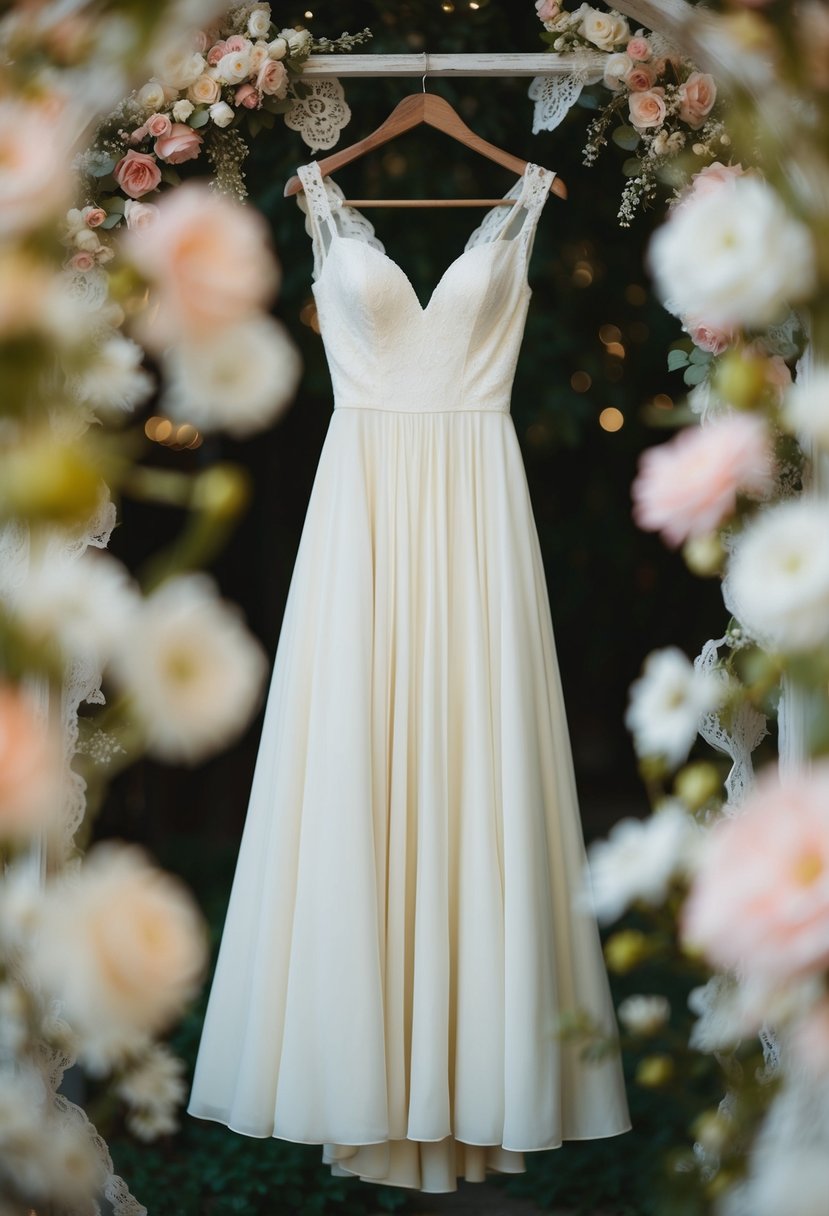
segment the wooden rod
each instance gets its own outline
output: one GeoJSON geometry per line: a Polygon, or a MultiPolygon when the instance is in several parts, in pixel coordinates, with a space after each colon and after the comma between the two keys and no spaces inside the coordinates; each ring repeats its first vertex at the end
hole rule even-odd
{"type": "Polygon", "coordinates": [[[341,205],[354,207],[362,209],[368,207],[390,207],[395,208],[414,207],[451,207],[480,206],[484,207],[505,206],[511,207],[515,205],[515,199],[440,198],[436,199],[416,198],[411,199],[395,198],[381,199],[343,199],[341,205]]]}
{"type": "Polygon", "coordinates": [[[428,77],[495,76],[509,77],[526,76],[568,75],[582,70],[602,73],[606,59],[604,52],[584,51],[565,55],[549,52],[527,53],[451,54],[357,54],[311,55],[304,64],[303,77],[424,77],[428,77]]]}

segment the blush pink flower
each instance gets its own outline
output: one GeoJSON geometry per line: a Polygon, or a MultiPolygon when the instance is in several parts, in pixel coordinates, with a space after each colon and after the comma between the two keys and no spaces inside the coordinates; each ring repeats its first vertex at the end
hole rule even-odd
{"type": "Polygon", "coordinates": [[[237,88],[234,95],[235,105],[250,109],[258,108],[261,104],[262,96],[256,87],[249,83],[245,83],[237,88]]]}
{"type": "Polygon", "coordinates": [[[107,217],[107,212],[102,208],[94,206],[85,206],[81,213],[85,224],[90,228],[94,228],[99,226],[104,222],[107,217]]]}
{"type": "Polygon", "coordinates": [[[714,355],[720,355],[736,341],[736,330],[713,326],[697,318],[684,318],[684,328],[698,348],[714,355]]]}
{"type": "Polygon", "coordinates": [[[136,199],[157,188],[162,176],[155,158],[151,155],[131,150],[116,165],[113,172],[119,187],[130,197],[136,199]]]}
{"type": "Polygon", "coordinates": [[[145,227],[155,222],[158,215],[158,207],[153,204],[147,204],[132,200],[126,200],[124,211],[127,229],[145,227]]]}
{"type": "Polygon", "coordinates": [[[251,40],[242,35],[233,35],[226,40],[226,53],[231,53],[245,51],[249,51],[253,45],[251,40]]]}
{"type": "Polygon", "coordinates": [[[660,532],[667,545],[677,546],[690,538],[709,534],[735,511],[738,492],[760,498],[769,492],[773,483],[773,456],[765,424],[754,414],[726,415],[702,427],[689,427],[668,442],[649,449],[640,456],[638,473],[632,488],[635,521],[643,530],[660,532]]]}
{"type": "Polygon", "coordinates": [[[168,114],[156,113],[147,118],[144,125],[146,133],[157,139],[164,136],[169,135],[172,127],[172,122],[168,114]]]}
{"type": "Polygon", "coordinates": [[[560,3],[556,0],[536,0],[536,9],[538,17],[542,22],[552,22],[558,17],[561,11],[560,3]]]}
{"type": "Polygon", "coordinates": [[[79,250],[68,260],[67,264],[68,268],[85,272],[91,270],[95,264],[95,259],[92,253],[85,250],[79,250]]]}
{"type": "Polygon", "coordinates": [[[626,48],[626,52],[632,60],[641,62],[650,59],[652,53],[650,45],[645,37],[636,36],[629,41],[626,48]]]}
{"type": "Polygon", "coordinates": [[[47,819],[53,812],[59,784],[59,755],[54,738],[48,734],[21,693],[10,685],[0,685],[0,837],[6,839],[30,836],[45,824],[47,819]]]}
{"type": "Polygon", "coordinates": [[[816,762],[810,772],[781,776],[776,772],[761,776],[737,817],[723,821],[712,830],[682,915],[682,936],[686,942],[703,951],[714,967],[739,970],[745,978],[774,986],[829,966],[829,761],[816,762]]]}
{"type": "Polygon", "coordinates": [[[655,77],[653,70],[648,65],[638,64],[627,74],[626,80],[626,84],[631,91],[636,91],[643,92],[649,90],[654,85],[655,77]]]}
{"type": "Polygon", "coordinates": [[[665,119],[667,111],[664,95],[664,91],[661,87],[631,93],[629,97],[629,114],[631,123],[636,129],[641,130],[661,126],[665,119]]]}
{"type": "Polygon", "coordinates": [[[161,159],[170,164],[178,164],[198,157],[202,146],[203,138],[199,132],[183,123],[173,123],[171,127],[169,133],[157,139],[154,145],[155,154],[161,159]]]}
{"type": "Polygon", "coordinates": [[[197,30],[193,39],[193,50],[205,55],[210,45],[210,40],[206,31],[202,30],[197,30]]]}
{"type": "Polygon", "coordinates": [[[140,271],[153,283],[153,307],[139,323],[144,341],[155,349],[163,348],[177,338],[203,339],[252,314],[266,303],[278,285],[278,267],[269,242],[268,227],[257,211],[235,204],[196,182],[188,182],[161,197],[154,223],[124,232],[123,249],[140,271]]]}
{"type": "Polygon", "coordinates": [[[710,74],[694,72],[679,87],[677,94],[679,101],[679,118],[694,130],[703,126],[716,101],[717,95],[716,83],[710,74]]]}
{"type": "Polygon", "coordinates": [[[283,95],[287,88],[288,78],[286,69],[281,62],[267,58],[260,67],[256,80],[256,87],[262,94],[279,96],[283,95]]]}
{"type": "Polygon", "coordinates": [[[206,54],[207,63],[211,66],[216,66],[227,52],[227,45],[224,40],[220,40],[213,45],[206,54]]]}
{"type": "Polygon", "coordinates": [[[738,179],[745,175],[745,171],[741,165],[726,165],[719,162],[713,162],[694,175],[689,184],[671,207],[672,212],[689,202],[715,193],[721,189],[730,187],[738,179]]]}

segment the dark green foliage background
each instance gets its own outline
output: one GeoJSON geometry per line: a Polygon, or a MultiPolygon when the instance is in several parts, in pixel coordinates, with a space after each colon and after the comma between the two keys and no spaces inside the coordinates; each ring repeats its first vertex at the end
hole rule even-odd
{"type": "MultiPolygon", "coordinates": [[[[640,407],[657,393],[682,396],[681,374],[667,374],[665,352],[679,328],[651,297],[632,305],[625,294],[630,285],[647,286],[642,255],[653,216],[621,231],[616,220],[624,153],[612,147],[591,171],[580,164],[588,113],[579,106],[557,131],[533,136],[526,79],[431,80],[428,87],[450,98],[474,129],[510,151],[559,170],[570,190],[569,202],[548,201],[537,234],[531,270],[533,296],[511,409],[522,446],[547,575],[587,836],[602,832],[618,817],[646,809],[630,743],[622,725],[626,691],[648,649],[675,641],[692,654],[724,621],[717,585],[699,583],[655,538],[639,533],[631,523],[629,490],[639,450],[659,437],[644,424],[640,407]],[[597,332],[607,322],[619,326],[627,352],[622,379],[616,379],[597,332]],[[623,410],[626,424],[616,435],[603,432],[596,419],[607,405],[623,410]],[[576,261],[591,262],[593,285],[578,287],[572,274],[576,261]],[[588,371],[593,388],[581,395],[569,386],[574,371],[588,371]]],[[[319,337],[298,318],[310,297],[311,247],[296,203],[282,199],[283,182],[310,154],[300,138],[279,123],[257,139],[246,172],[251,195],[270,220],[285,275],[277,309],[301,348],[306,370],[297,400],[273,430],[243,445],[216,439],[196,453],[153,452],[156,462],[184,468],[221,457],[247,466],[255,486],[251,508],[214,570],[226,594],[243,605],[253,629],[273,656],[311,486],[331,410],[330,384],[319,337]]],[[[319,1149],[251,1139],[184,1117],[182,1133],[150,1147],[115,1137],[115,1161],[153,1216],[272,1216],[283,1213],[363,1213],[404,1203],[403,1193],[333,1179],[319,1164],[319,1149]]],[[[173,771],[144,762],[120,778],[97,830],[140,841],[193,886],[219,939],[261,727],[261,716],[231,751],[195,772],[173,771]]],[[[654,1210],[659,1147],[673,1141],[685,1118],[687,1095],[655,1098],[631,1089],[636,1132],[620,1139],[529,1156],[528,1174],[507,1184],[545,1206],[646,1216],[654,1210]]],[[[542,49],[532,0],[482,0],[476,12],[462,0],[447,14],[438,0],[310,0],[312,31],[330,36],[371,26],[374,51],[532,51],[542,49]]],[[[349,167],[337,179],[350,195],[500,195],[512,180],[503,170],[424,127],[349,167]]],[[[370,212],[379,234],[425,300],[481,216],[474,210],[380,211],[370,212]]],[[[348,143],[371,131],[420,79],[346,81],[353,118],[342,139],[348,143]]],[[[126,505],[113,548],[136,566],[181,524],[172,512],[126,505]]],[[[193,1061],[202,1011],[195,1009],[177,1034],[176,1046],[193,1061]]],[[[302,24],[303,5],[273,4],[276,21],[302,24]]],[[[627,990],[644,990],[638,976],[627,990]]]]}

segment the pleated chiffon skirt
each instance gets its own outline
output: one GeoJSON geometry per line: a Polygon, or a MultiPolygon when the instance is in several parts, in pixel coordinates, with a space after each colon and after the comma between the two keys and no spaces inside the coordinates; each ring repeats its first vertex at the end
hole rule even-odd
{"type": "Polygon", "coordinates": [[[522,459],[511,416],[503,411],[400,412],[340,407],[334,410],[314,483],[283,620],[247,818],[201,1042],[189,1111],[248,1135],[319,1144],[335,1172],[430,1191],[453,1190],[459,1174],[475,1181],[489,1170],[520,1171],[525,1151],[557,1147],[563,1140],[612,1136],[630,1127],[618,1058],[588,1064],[556,1034],[559,1015],[583,1009],[613,1034],[613,1011],[595,922],[574,904],[585,858],[544,574],[522,459]]]}

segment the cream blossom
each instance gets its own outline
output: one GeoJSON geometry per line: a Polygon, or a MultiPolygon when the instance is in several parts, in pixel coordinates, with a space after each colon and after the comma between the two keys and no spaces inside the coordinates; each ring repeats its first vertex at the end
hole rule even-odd
{"type": "Polygon", "coordinates": [[[205,342],[182,344],[169,353],[165,366],[168,378],[163,407],[170,416],[191,422],[202,430],[223,429],[236,436],[242,438],[268,426],[292,400],[300,375],[300,360],[296,349],[282,326],[272,318],[264,316],[240,322],[205,342]]]}
{"type": "Polygon", "coordinates": [[[221,128],[227,127],[233,120],[234,116],[234,111],[226,102],[220,101],[210,107],[209,114],[212,121],[215,125],[221,128]]]}
{"type": "Polygon", "coordinates": [[[224,55],[215,68],[218,80],[222,83],[230,85],[239,84],[249,76],[251,70],[250,51],[231,51],[224,55]]]}
{"type": "Polygon", "coordinates": [[[264,62],[269,59],[268,44],[264,42],[259,42],[253,46],[251,53],[251,72],[254,74],[258,73],[264,62]]]}
{"type": "Polygon", "coordinates": [[[262,38],[267,37],[270,29],[271,21],[270,4],[257,4],[252,9],[249,15],[247,28],[249,33],[252,38],[262,38]]]}
{"type": "Polygon", "coordinates": [[[145,401],[154,393],[155,381],[143,367],[144,351],[134,341],[117,331],[110,331],[97,345],[92,359],[72,383],[73,391],[79,400],[97,410],[130,412],[145,401]]]}
{"type": "Polygon", "coordinates": [[[662,125],[666,117],[667,109],[664,97],[664,90],[660,87],[631,93],[628,100],[630,122],[638,130],[644,130],[662,125]]]}
{"type": "Polygon", "coordinates": [[[256,79],[256,88],[265,94],[280,97],[284,96],[287,89],[288,79],[287,72],[283,64],[268,58],[261,66],[256,79]]]}
{"type": "Polygon", "coordinates": [[[140,1139],[150,1141],[177,1130],[176,1109],[186,1097],[183,1062],[163,1044],[153,1044],[138,1062],[122,1075],[115,1090],[128,1107],[126,1122],[130,1131],[140,1139]]]}
{"type": "Polygon", "coordinates": [[[758,498],[766,497],[773,487],[774,475],[773,454],[765,422],[760,416],[751,414],[732,414],[715,419],[705,426],[685,428],[669,441],[646,450],[640,458],[638,474],[632,488],[635,521],[643,530],[660,532],[668,545],[677,546],[689,538],[703,536],[715,530],[735,512],[739,493],[758,498]]]}
{"type": "Polygon", "coordinates": [[[281,60],[287,55],[288,49],[287,41],[284,37],[280,36],[271,41],[268,45],[268,53],[270,58],[276,60],[281,60]]]}
{"type": "Polygon", "coordinates": [[[619,1019],[628,1032],[635,1035],[648,1036],[655,1034],[666,1025],[670,1014],[670,1002],[662,995],[631,995],[621,1002],[617,1009],[619,1019]]]}
{"type": "Polygon", "coordinates": [[[679,118],[694,130],[702,127],[713,109],[717,96],[717,87],[713,77],[706,73],[694,72],[678,87],[677,96],[679,103],[679,118]]]}
{"type": "Polygon", "coordinates": [[[164,106],[166,99],[165,89],[159,80],[151,80],[139,89],[138,94],[138,101],[146,110],[157,111],[164,106]]]}
{"type": "Polygon", "coordinates": [[[792,386],[786,396],[783,414],[786,427],[805,441],[811,441],[829,451],[829,369],[824,365],[820,365],[800,379],[792,386]]]}
{"type": "Polygon", "coordinates": [[[65,872],[48,883],[39,932],[34,940],[27,966],[30,974],[43,990],[61,1001],[63,1014],[80,1039],[82,1057],[96,1069],[168,1026],[198,989],[206,957],[206,940],[201,916],[189,892],[178,880],[156,868],[142,851],[133,846],[110,842],[94,845],[79,872],[65,872]]]}
{"type": "Polygon", "coordinates": [[[816,761],[810,771],[782,776],[775,770],[765,772],[757,781],[737,816],[722,821],[712,828],[700,857],[700,864],[682,914],[682,937],[720,969],[736,969],[740,974],[773,987],[824,969],[829,965],[829,761],[816,761]]]}
{"type": "Polygon", "coordinates": [[[125,201],[124,214],[127,229],[146,227],[154,223],[158,216],[158,207],[154,204],[144,203],[131,199],[125,201]]]}
{"type": "Polygon", "coordinates": [[[172,117],[175,122],[186,122],[194,111],[195,107],[192,101],[186,98],[181,98],[175,102],[172,108],[172,117]]]}
{"type": "Polygon", "coordinates": [[[187,98],[194,103],[211,105],[221,98],[221,87],[218,81],[211,76],[204,73],[188,87],[187,98]]]}
{"type": "Polygon", "coordinates": [[[40,930],[44,896],[39,880],[39,873],[29,859],[19,860],[7,867],[0,888],[0,944],[4,953],[17,961],[28,953],[33,938],[40,930]]]}
{"type": "Polygon", "coordinates": [[[626,19],[619,14],[614,12],[607,13],[588,7],[582,17],[580,31],[583,37],[601,50],[608,51],[616,50],[621,43],[626,43],[630,37],[630,29],[626,19]]]}
{"type": "Polygon", "coordinates": [[[685,759],[697,735],[701,718],[720,704],[726,692],[723,682],[717,675],[696,670],[684,654],[675,646],[651,652],[644,664],[641,676],[632,684],[625,722],[632,734],[637,755],[645,757],[660,757],[672,768],[678,767],[685,759]]]}
{"type": "Polygon", "coordinates": [[[615,823],[606,840],[594,841],[588,849],[588,868],[582,900],[604,922],[616,920],[633,902],[640,901],[653,906],[663,903],[674,878],[685,873],[695,850],[699,831],[694,821],[679,803],[673,801],[644,820],[628,818],[615,823]]]}
{"type": "Polygon", "coordinates": [[[201,53],[176,46],[166,50],[157,66],[157,75],[162,83],[177,91],[186,89],[204,72],[207,65],[205,58],[201,53]]]}
{"type": "Polygon", "coordinates": [[[306,55],[310,51],[313,39],[310,33],[307,29],[284,29],[280,31],[280,36],[286,39],[289,55],[298,58],[306,55]]]}
{"type": "Polygon", "coordinates": [[[128,646],[121,647],[113,659],[112,674],[127,695],[142,727],[151,753],[162,760],[194,764],[228,744],[242,732],[258,703],[267,666],[260,646],[245,628],[238,610],[218,598],[214,584],[204,575],[186,575],[171,579],[147,597],[132,624],[128,646]]]}
{"type": "MultiPolygon", "coordinates": [[[[668,310],[678,316],[704,316],[710,325],[730,328],[762,326],[773,321],[787,303],[797,302],[809,294],[815,282],[815,255],[810,231],[791,215],[774,191],[759,179],[746,175],[732,180],[727,188],[693,195],[672,210],[666,223],[658,229],[651,241],[648,258],[659,295],[668,310]]],[[[632,100],[647,94],[633,94],[632,100]]]]}
{"type": "Polygon", "coordinates": [[[614,91],[618,91],[623,88],[629,74],[633,68],[633,62],[627,54],[623,52],[609,54],[605,62],[603,78],[605,86],[614,91]]]}
{"type": "Polygon", "coordinates": [[[71,144],[64,122],[51,116],[44,105],[6,98],[0,101],[0,239],[7,239],[30,231],[49,218],[57,218],[69,200],[72,183],[67,152],[71,144]]]}
{"type": "Polygon", "coordinates": [[[141,340],[156,350],[166,348],[179,337],[192,341],[215,337],[220,330],[252,315],[268,300],[278,284],[278,266],[271,248],[267,226],[259,213],[237,204],[194,182],[188,182],[161,197],[157,219],[150,229],[135,229],[125,233],[122,242],[125,253],[152,283],[154,310],[140,317],[141,340]]]}
{"type": "Polygon", "coordinates": [[[45,1194],[60,1197],[62,1202],[73,1205],[88,1202],[89,1196],[99,1193],[107,1180],[107,1170],[85,1127],[76,1121],[69,1122],[59,1119],[50,1119],[44,1129],[39,1157],[39,1163],[45,1194]]]}
{"type": "Polygon", "coordinates": [[[780,651],[798,651],[812,649],[829,642],[829,516],[825,502],[816,499],[800,498],[782,502],[766,510],[751,523],[739,537],[729,564],[727,586],[729,607],[751,637],[769,649],[780,651]]]}

